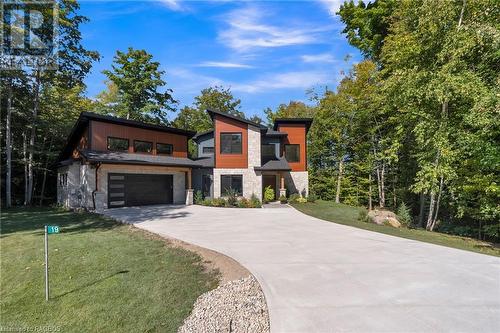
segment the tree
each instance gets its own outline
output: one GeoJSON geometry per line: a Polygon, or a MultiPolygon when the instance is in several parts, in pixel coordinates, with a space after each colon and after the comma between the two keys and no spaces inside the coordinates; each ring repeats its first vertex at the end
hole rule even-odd
{"type": "MultiPolygon", "coordinates": [[[[161,78],[166,72],[159,70],[160,64],[152,60],[153,56],[144,50],[136,50],[130,47],[127,52],[117,51],[111,70],[102,71],[115,86],[117,90],[116,103],[120,104],[113,108],[117,116],[125,117],[128,119],[158,123],[168,123],[167,114],[170,111],[175,111],[174,105],[177,103],[173,98],[171,94],[173,90],[165,88],[166,82],[161,78]],[[158,91],[163,88],[163,92],[158,91]]],[[[107,93],[102,93],[101,98],[114,93],[110,91],[107,93]]],[[[111,85],[111,89],[115,88],[111,85]]]]}
{"type": "Polygon", "coordinates": [[[314,114],[316,108],[309,106],[302,102],[298,101],[291,101],[287,104],[280,104],[275,111],[268,107],[264,111],[267,120],[268,126],[272,126],[276,118],[297,118],[312,117],[314,114]]]}

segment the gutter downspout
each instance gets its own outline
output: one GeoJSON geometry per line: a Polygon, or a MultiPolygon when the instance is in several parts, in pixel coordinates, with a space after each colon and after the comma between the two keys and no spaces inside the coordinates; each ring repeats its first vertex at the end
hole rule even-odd
{"type": "Polygon", "coordinates": [[[98,163],[96,164],[95,173],[95,189],[92,193],[93,209],[96,210],[96,208],[95,195],[98,190],[98,169],[100,168],[101,164],[102,163],[98,163]]]}

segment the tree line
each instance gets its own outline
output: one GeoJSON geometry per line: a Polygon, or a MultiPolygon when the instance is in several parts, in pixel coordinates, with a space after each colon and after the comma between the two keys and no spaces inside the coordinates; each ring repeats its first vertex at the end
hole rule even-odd
{"type": "MultiPolygon", "coordinates": [[[[500,6],[492,0],[456,1],[402,0],[377,0],[366,3],[346,1],[338,11],[349,43],[360,50],[365,58],[347,72],[336,89],[310,93],[310,103],[292,101],[264,110],[265,119],[254,116],[250,120],[271,125],[276,117],[313,117],[314,121],[308,137],[308,152],[311,190],[322,199],[370,208],[396,209],[403,203],[411,208],[415,226],[483,239],[498,240],[500,224],[499,171],[500,161],[498,97],[499,93],[500,36],[498,22],[500,6]]],[[[42,204],[54,202],[56,174],[53,164],[80,112],[91,111],[198,131],[211,129],[211,121],[204,110],[210,108],[244,117],[240,100],[234,97],[229,88],[218,86],[204,88],[191,104],[178,110],[179,103],[165,80],[166,74],[148,52],[131,48],[117,52],[111,68],[105,71],[107,88],[94,99],[86,98],[83,80],[99,54],[82,48],[79,27],[88,20],[78,14],[78,4],[73,1],[60,1],[65,24],[60,27],[66,42],[60,45],[57,71],[26,70],[1,72],[2,143],[2,205],[42,204]]]]}

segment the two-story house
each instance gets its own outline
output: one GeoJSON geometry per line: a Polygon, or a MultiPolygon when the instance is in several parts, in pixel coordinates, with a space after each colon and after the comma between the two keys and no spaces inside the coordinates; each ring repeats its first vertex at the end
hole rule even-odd
{"type": "Polygon", "coordinates": [[[221,197],[230,187],[242,196],[249,198],[254,194],[261,199],[265,186],[271,186],[277,195],[296,193],[307,195],[308,185],[306,135],[312,119],[278,119],[271,129],[244,119],[216,111],[207,110],[213,121],[214,129],[197,135],[193,132],[165,126],[148,124],[136,121],[84,112],[77,121],[58,160],[58,203],[68,207],[82,207],[94,209],[156,204],[192,204],[194,191],[201,191],[205,197],[221,197]],[[194,159],[188,158],[188,141],[192,138],[197,143],[198,157],[194,159]]]}

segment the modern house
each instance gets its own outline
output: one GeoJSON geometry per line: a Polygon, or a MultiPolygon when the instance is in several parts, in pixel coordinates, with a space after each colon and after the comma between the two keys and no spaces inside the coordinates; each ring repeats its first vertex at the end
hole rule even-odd
{"type": "Polygon", "coordinates": [[[306,136],[312,121],[311,119],[277,119],[271,129],[245,119],[217,111],[207,110],[215,129],[202,133],[195,132],[86,112],[82,113],[74,127],[58,160],[58,203],[67,207],[95,209],[154,204],[192,204],[194,191],[201,191],[205,197],[221,197],[230,188],[242,196],[249,198],[254,194],[261,199],[265,186],[272,186],[277,197],[282,194],[298,193],[304,196],[308,195],[308,181],[306,136]],[[188,155],[188,142],[191,138],[197,143],[198,157],[192,159],[188,155]]]}

